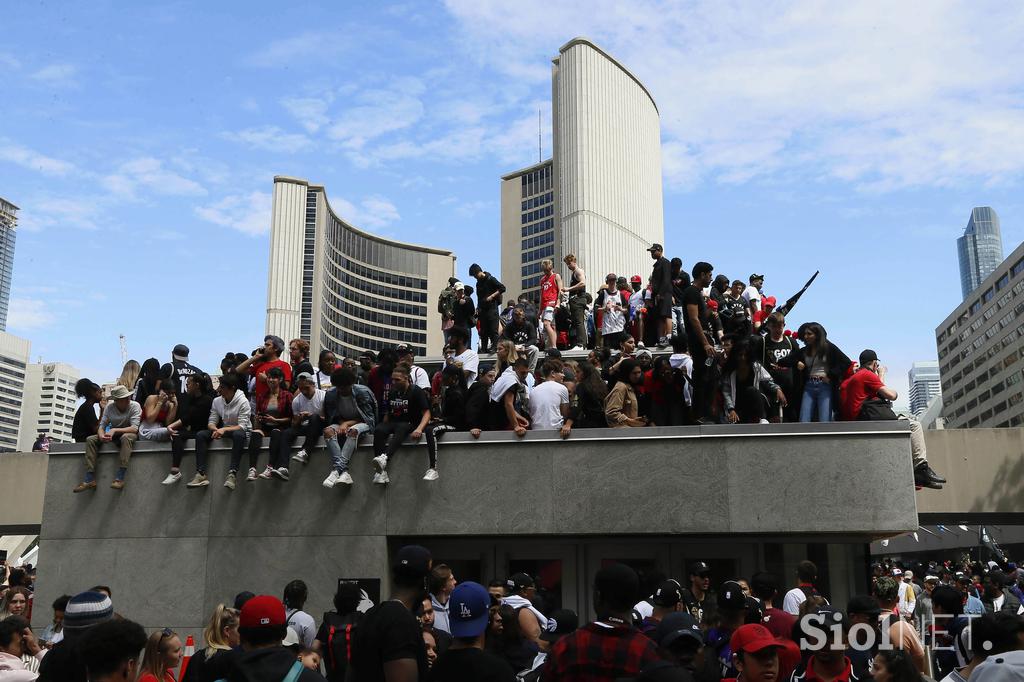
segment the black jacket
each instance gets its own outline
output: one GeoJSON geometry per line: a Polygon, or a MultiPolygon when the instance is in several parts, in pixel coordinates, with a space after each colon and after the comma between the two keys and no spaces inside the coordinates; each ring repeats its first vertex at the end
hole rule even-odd
{"type": "MultiPolygon", "coordinates": [[[[229,659],[226,679],[230,682],[280,682],[288,673],[296,661],[296,656],[294,652],[281,646],[276,646],[245,652],[240,652],[229,659]]],[[[298,677],[298,682],[323,682],[324,678],[317,673],[304,669],[298,677]]]]}
{"type": "Polygon", "coordinates": [[[505,293],[506,287],[491,274],[485,271],[483,279],[478,279],[476,290],[479,309],[490,308],[497,308],[502,303],[500,295],[492,301],[486,301],[487,297],[496,292],[505,293]]]}
{"type": "Polygon", "coordinates": [[[468,389],[465,405],[465,415],[466,427],[469,429],[477,428],[483,430],[488,427],[489,409],[489,389],[482,382],[477,381],[468,389]]]}
{"type": "Polygon", "coordinates": [[[671,269],[671,264],[669,260],[662,256],[654,264],[652,275],[652,293],[656,296],[666,296],[671,297],[673,293],[671,269]]]}
{"type": "Polygon", "coordinates": [[[519,345],[531,345],[536,346],[538,343],[536,324],[530,324],[529,320],[524,320],[523,324],[520,326],[513,321],[506,325],[502,333],[501,338],[510,340],[519,345]]]}

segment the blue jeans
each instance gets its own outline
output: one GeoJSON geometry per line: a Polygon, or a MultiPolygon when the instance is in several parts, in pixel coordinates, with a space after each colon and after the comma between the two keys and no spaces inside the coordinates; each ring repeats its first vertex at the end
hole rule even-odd
{"type": "Polygon", "coordinates": [[[811,422],[816,410],[818,417],[818,421],[823,423],[831,421],[831,411],[832,387],[830,383],[823,381],[806,381],[800,409],[800,421],[804,423],[811,422]]]}
{"type": "Polygon", "coordinates": [[[331,457],[332,466],[337,472],[341,473],[347,471],[348,465],[355,450],[359,439],[362,435],[370,431],[370,427],[364,423],[359,423],[351,427],[357,431],[356,438],[348,437],[346,433],[339,433],[333,438],[325,440],[326,448],[331,457]],[[343,444],[338,442],[344,440],[343,444]]]}

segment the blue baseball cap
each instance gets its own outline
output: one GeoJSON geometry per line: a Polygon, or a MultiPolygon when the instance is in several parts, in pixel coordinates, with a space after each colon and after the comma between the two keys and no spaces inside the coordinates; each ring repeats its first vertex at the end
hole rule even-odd
{"type": "Polygon", "coordinates": [[[478,583],[470,581],[458,583],[452,592],[449,603],[449,623],[452,637],[477,637],[486,630],[491,599],[487,589],[478,583]]]}

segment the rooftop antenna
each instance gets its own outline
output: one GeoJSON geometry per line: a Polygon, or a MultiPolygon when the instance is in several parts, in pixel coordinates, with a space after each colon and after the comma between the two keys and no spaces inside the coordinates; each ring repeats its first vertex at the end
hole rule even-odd
{"type": "Polygon", "coordinates": [[[127,349],[126,338],[124,334],[120,334],[119,336],[120,352],[122,364],[126,363],[128,360],[128,353],[127,349]]]}
{"type": "Polygon", "coordinates": [[[542,137],[541,111],[538,108],[538,162],[542,162],[542,145],[541,141],[542,137]]]}

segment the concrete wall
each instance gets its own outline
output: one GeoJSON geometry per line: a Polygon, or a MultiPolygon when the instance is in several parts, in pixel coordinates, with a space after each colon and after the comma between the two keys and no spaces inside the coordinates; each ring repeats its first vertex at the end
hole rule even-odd
{"type": "Polygon", "coordinates": [[[957,514],[974,513],[1020,514],[1024,507],[1024,428],[1000,428],[996,429],[949,429],[925,432],[929,460],[933,468],[950,481],[941,491],[931,491],[918,497],[919,512],[923,514],[941,513],[949,516],[949,522],[954,522],[957,514]]]}
{"type": "Polygon", "coordinates": [[[48,456],[43,453],[2,453],[0,457],[0,534],[26,532],[35,533],[39,526],[43,511],[44,492],[47,476],[48,456]]]}
{"type": "MultiPolygon", "coordinates": [[[[241,482],[233,493],[221,487],[227,468],[227,453],[213,452],[209,469],[213,485],[206,489],[160,486],[171,459],[167,448],[146,442],[134,454],[124,492],[108,488],[116,467],[115,453],[100,455],[98,490],[74,495],[71,490],[84,473],[80,446],[58,445],[50,456],[42,524],[38,595],[41,603],[100,582],[114,587],[115,605],[148,627],[197,628],[218,601],[230,601],[241,589],[278,594],[288,580],[299,576],[316,587],[308,609],[316,615],[328,609],[332,587],[340,577],[387,576],[389,538],[425,536],[470,537],[715,535],[832,536],[856,542],[917,528],[907,432],[900,424],[836,424],[809,426],[789,425],[578,431],[567,442],[532,432],[520,443],[509,433],[486,434],[477,442],[467,434],[448,434],[440,451],[441,481],[428,484],[420,479],[426,467],[425,447],[407,447],[393,460],[389,487],[371,485],[370,448],[360,448],[351,469],[357,484],[328,491],[320,485],[329,468],[322,450],[317,450],[310,465],[293,467],[292,481],[241,482]]],[[[187,456],[184,473],[192,474],[193,459],[187,456]]]]}

